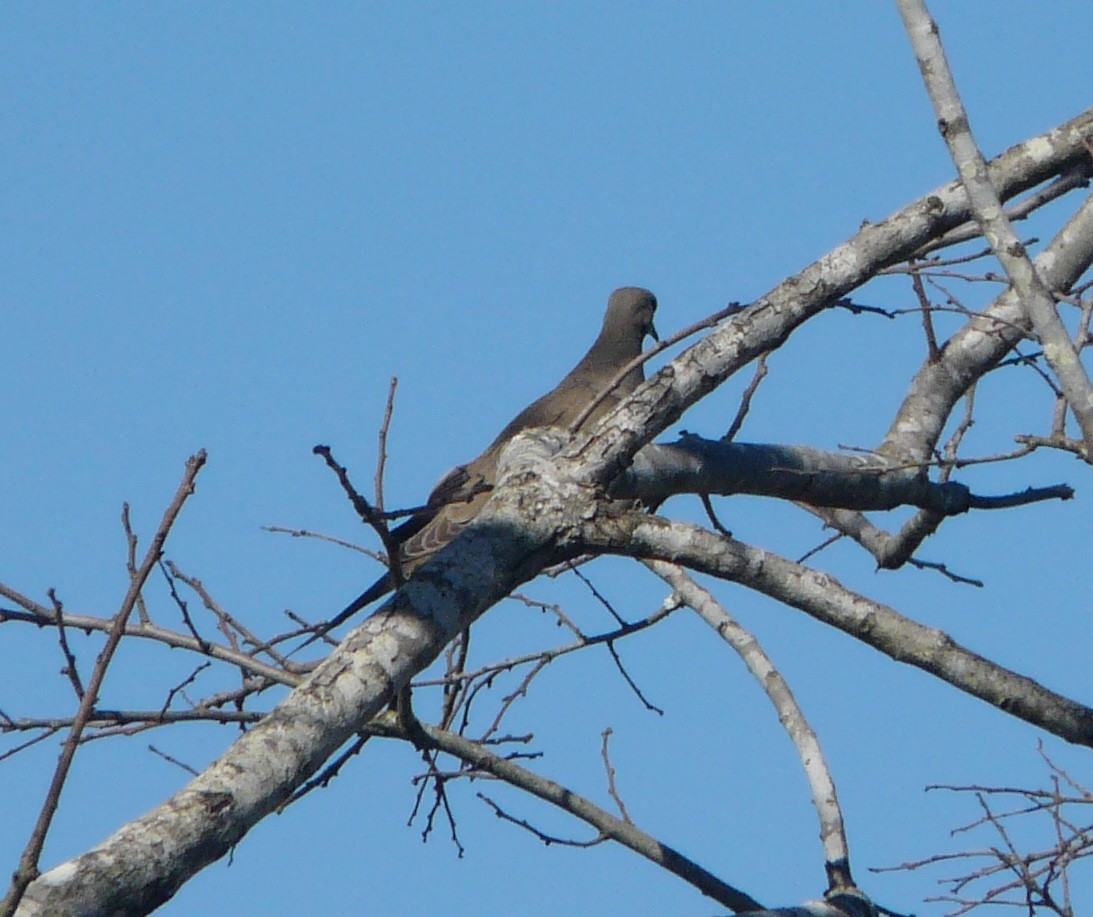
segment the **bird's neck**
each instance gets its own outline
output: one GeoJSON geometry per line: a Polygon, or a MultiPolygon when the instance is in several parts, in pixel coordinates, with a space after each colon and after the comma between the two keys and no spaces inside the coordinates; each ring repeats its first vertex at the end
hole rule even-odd
{"type": "MultiPolygon", "coordinates": [[[[613,374],[641,354],[641,339],[632,336],[628,338],[602,333],[572,373],[579,376],[613,374]]],[[[628,373],[622,384],[624,389],[632,390],[644,380],[644,369],[639,365],[628,373]]]]}
{"type": "Polygon", "coordinates": [[[620,366],[638,356],[641,352],[641,346],[644,335],[633,334],[627,335],[609,334],[602,330],[599,336],[586,355],[585,361],[620,366]]]}

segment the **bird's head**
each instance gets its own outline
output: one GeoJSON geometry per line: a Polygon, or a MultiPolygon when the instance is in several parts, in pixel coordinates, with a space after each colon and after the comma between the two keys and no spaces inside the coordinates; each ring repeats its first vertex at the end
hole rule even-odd
{"type": "Polygon", "coordinates": [[[658,303],[655,295],[647,289],[636,287],[623,287],[614,291],[610,297],[604,323],[604,332],[612,334],[619,340],[626,340],[636,345],[639,351],[646,335],[660,341],[653,320],[658,303]]]}

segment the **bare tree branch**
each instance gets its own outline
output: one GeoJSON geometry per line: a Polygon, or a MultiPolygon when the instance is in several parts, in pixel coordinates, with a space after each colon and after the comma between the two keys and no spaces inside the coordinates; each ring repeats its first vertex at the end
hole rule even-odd
{"type": "Polygon", "coordinates": [[[807,721],[790,688],[754,635],[741,626],[713,596],[696,582],[680,566],[660,561],[650,561],[646,565],[668,583],[678,595],[738,653],[750,672],[760,684],[774,706],[779,719],[795,746],[807,778],[820,824],[820,836],[824,849],[829,893],[857,888],[851,874],[849,847],[835,785],[817,736],[807,721]]]}
{"type": "MultiPolygon", "coordinates": [[[[928,463],[956,404],[976,381],[996,366],[1023,336],[1028,325],[1019,300],[1012,291],[1005,292],[947,341],[936,360],[927,359],[916,375],[877,453],[911,465],[928,463]]],[[[833,527],[855,540],[874,556],[881,567],[891,569],[902,566],[939,525],[943,517],[926,508],[907,522],[896,536],[888,534],[855,511],[836,509],[819,509],[816,514],[833,527]]],[[[1086,200],[1035,261],[1045,280],[1058,289],[1069,289],[1093,262],[1093,198],[1086,200]]]]}
{"type": "Polygon", "coordinates": [[[917,468],[896,464],[880,454],[854,455],[828,452],[810,447],[711,441],[690,434],[675,444],[652,444],[643,448],[611,488],[612,496],[636,498],[655,505],[677,494],[753,494],[848,510],[888,510],[900,506],[916,506],[943,517],[963,513],[969,510],[1017,506],[1052,499],[1070,500],[1074,491],[1066,485],[1026,489],[1019,493],[990,496],[972,494],[965,485],[955,482],[934,483],[921,476],[917,468]]]}
{"type": "Polygon", "coordinates": [[[1093,464],[1093,385],[1080,360],[1078,352],[1058,315],[1049,289],[1037,272],[1003,212],[1000,196],[993,185],[986,162],[975,141],[940,41],[938,25],[930,16],[923,0],[896,0],[938,119],[938,126],[967,191],[974,216],[1009,278],[1044,348],[1045,356],[1059,380],[1081,429],[1086,448],[1085,459],[1093,464]]]}
{"type": "Polygon", "coordinates": [[[589,545],[646,559],[659,559],[677,563],[704,573],[743,584],[841,630],[899,661],[913,665],[1004,711],[1074,743],[1093,747],[1093,709],[1046,689],[1033,680],[998,665],[957,644],[947,633],[915,622],[887,606],[847,589],[833,577],[735,540],[726,539],[698,527],[651,516],[634,514],[616,522],[626,533],[626,539],[605,535],[603,520],[584,529],[589,545]]]}

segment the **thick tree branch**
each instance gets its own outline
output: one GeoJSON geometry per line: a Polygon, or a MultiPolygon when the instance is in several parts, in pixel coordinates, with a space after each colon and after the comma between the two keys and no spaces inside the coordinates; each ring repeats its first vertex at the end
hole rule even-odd
{"type": "MultiPolygon", "coordinates": [[[[1026,219],[1038,209],[1078,188],[1085,188],[1089,186],[1089,164],[1072,169],[1061,175],[1047,186],[1033,192],[1005,209],[1005,214],[1011,223],[1026,219]]],[[[982,231],[978,224],[972,221],[950,231],[939,239],[926,245],[915,254],[915,259],[922,259],[933,252],[982,237],[982,231]]]]}
{"type": "Polygon", "coordinates": [[[1052,499],[1070,499],[1074,493],[1066,484],[998,496],[973,495],[965,485],[951,481],[936,483],[921,476],[916,468],[899,465],[880,454],[833,453],[809,447],[710,441],[690,434],[675,444],[651,444],[643,448],[611,487],[611,496],[640,499],[648,505],[656,505],[678,494],[760,495],[843,509],[888,510],[900,506],[915,506],[943,516],[960,514],[972,509],[1008,507],[1052,499]]]}
{"type": "Polygon", "coordinates": [[[843,631],[900,662],[913,665],[998,708],[1076,744],[1093,747],[1093,709],[1046,689],[1034,680],[1004,668],[957,644],[948,634],[905,617],[893,609],[849,590],[832,577],[765,551],[713,533],[699,527],[641,514],[630,514],[613,527],[600,523],[586,525],[584,535],[590,548],[642,558],[665,560],[749,587],[843,631]]]}
{"type": "Polygon", "coordinates": [[[849,850],[841,808],[838,801],[835,784],[825,759],[817,736],[805,717],[788,684],[754,636],[739,624],[715,598],[680,567],[663,561],[648,561],[647,566],[671,586],[675,594],[690,607],[738,653],[750,672],[760,684],[774,706],[779,719],[795,746],[807,779],[820,824],[820,835],[824,850],[829,893],[856,887],[852,879],[849,850]]]}
{"type": "MultiPolygon", "coordinates": [[[[40,876],[28,889],[17,914],[88,913],[148,913],[170,898],[188,877],[226,853],[260,819],[274,811],[347,740],[382,711],[414,675],[439,654],[447,642],[516,586],[522,577],[543,567],[549,554],[537,554],[553,532],[567,527],[561,508],[585,503],[573,486],[563,487],[557,513],[537,513],[524,504],[541,496],[534,487],[504,486],[507,478],[520,479],[528,462],[541,465],[547,452],[518,449],[515,463],[503,463],[500,486],[478,520],[458,539],[427,562],[399,592],[354,632],[294,691],[261,722],[234,743],[221,758],[162,805],[126,825],[93,850],[40,876]]],[[[542,438],[555,452],[562,439],[556,434],[542,438]]],[[[527,445],[538,441],[527,434],[519,439],[527,445]]]]}
{"type": "MultiPolygon", "coordinates": [[[[962,183],[955,181],[941,187],[878,224],[866,224],[855,236],[778,286],[671,361],[590,432],[595,435],[614,427],[612,435],[580,437],[569,454],[586,461],[590,482],[603,487],[610,482],[641,447],[661,433],[687,409],[756,357],[779,346],[796,327],[857,287],[883,267],[907,259],[920,245],[972,217],[962,183]]],[[[1093,108],[1056,129],[1011,148],[991,162],[989,175],[1000,195],[1006,199],[1076,165],[1087,164],[1088,153],[1084,144],[1093,136],[1093,108]]]]}

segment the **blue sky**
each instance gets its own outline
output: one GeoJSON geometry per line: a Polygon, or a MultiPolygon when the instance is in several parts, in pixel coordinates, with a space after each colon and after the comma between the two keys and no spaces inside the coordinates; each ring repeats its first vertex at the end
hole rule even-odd
{"type": "MultiPolygon", "coordinates": [[[[282,630],[285,610],[328,617],[375,575],[375,566],[345,549],[261,532],[277,524],[369,541],[310,446],[327,442],[367,490],[389,377],[400,377],[387,477],[389,506],[417,503],[446,468],[477,453],[518,409],[552,386],[588,347],[613,287],[640,283],[658,293],[662,334],[765,290],[851,234],[953,176],[894,5],[861,3],[274,5],[6,5],[0,9],[1,166],[0,423],[8,435],[0,486],[0,580],[40,599],[53,585],[70,611],[111,614],[127,587],[119,507],[129,500],[138,532],[150,536],[191,452],[207,447],[211,458],[167,552],[257,631],[282,630]]],[[[807,792],[790,746],[737,660],[683,612],[623,648],[628,666],[665,716],[646,713],[600,654],[554,664],[514,715],[512,732],[535,731],[541,772],[606,803],[598,735],[610,725],[619,784],[638,823],[767,903],[794,903],[823,891],[822,860],[807,792]]],[[[226,863],[207,868],[162,913],[429,913],[710,913],[710,903],[625,850],[549,848],[492,816],[473,791],[493,793],[520,816],[566,836],[587,837],[583,827],[498,787],[452,787],[466,856],[458,859],[441,826],[427,845],[406,823],[420,766],[408,748],[374,745],[330,788],[260,825],[226,863]]],[[[1041,785],[1037,732],[769,601],[722,585],[717,594],[764,642],[794,688],[829,754],[847,816],[859,882],[886,906],[928,915],[929,876],[868,876],[866,869],[949,849],[948,829],[976,815],[970,804],[922,792],[925,784],[953,781],[1041,785]]],[[[1083,466],[1050,455],[1020,466],[986,467],[962,478],[985,493],[1068,480],[1079,500],[951,521],[921,553],[989,584],[980,592],[916,571],[877,574],[862,552],[841,546],[815,561],[848,584],[1061,691],[1088,701],[1088,586],[1073,558],[1092,536],[1083,466]]],[[[989,156],[1088,107],[1093,64],[1065,37],[1089,32],[1089,6],[1076,2],[935,4],[944,42],[979,139],[989,156]]],[[[921,336],[907,323],[834,315],[798,332],[776,359],[740,439],[834,447],[877,443],[922,356],[921,336]]],[[[182,785],[186,776],[146,750],[149,743],[200,767],[232,740],[230,728],[196,727],[98,743],[81,753],[44,864],[78,853],[182,785]]],[[[52,636],[6,626],[0,634],[0,710],[43,715],[72,709],[52,636]]],[[[1043,390],[1017,379],[985,386],[972,451],[1004,449],[1013,432],[1045,429],[1050,403],[1043,390]]],[[[156,707],[190,669],[180,653],[126,645],[106,685],[105,705],[156,707]]],[[[722,518],[742,538],[795,558],[824,538],[810,517],[767,500],[725,501],[722,518]]],[[[13,867],[47,784],[55,746],[6,762],[0,861],[13,867]]],[[[545,617],[509,602],[475,630],[480,662],[559,639],[545,617]]],[[[652,611],[665,590],[630,564],[600,562],[595,581],[632,618],[652,611]]],[[[712,437],[726,428],[745,380],[733,380],[679,424],[712,437]]],[[[576,583],[529,586],[597,630],[610,625],[576,583]]],[[[912,304],[908,285],[890,280],[863,297],[894,309],[912,304]]],[[[1047,750],[1089,783],[1088,757],[1046,738],[1047,750]]],[[[160,589],[151,608],[169,624],[173,609],[160,589]]],[[[667,512],[697,519],[697,508],[680,499],[667,512]]]]}

